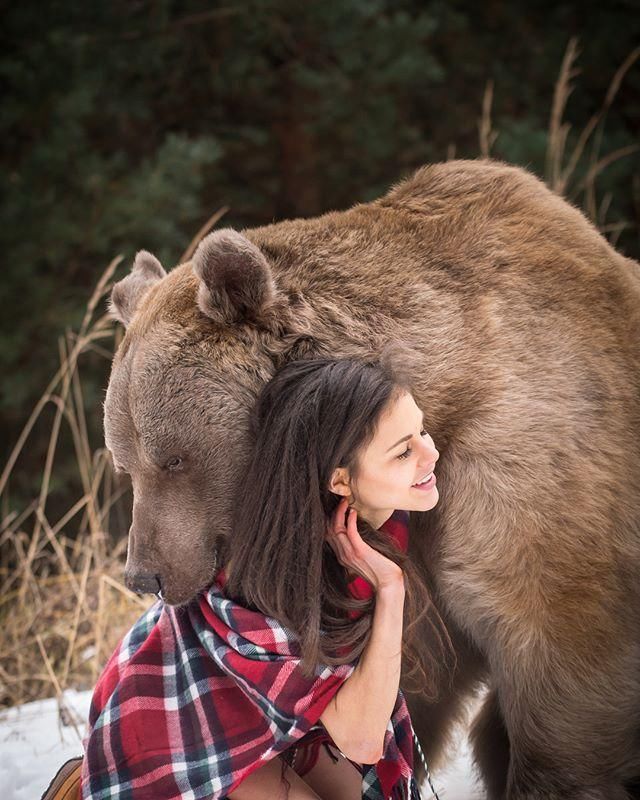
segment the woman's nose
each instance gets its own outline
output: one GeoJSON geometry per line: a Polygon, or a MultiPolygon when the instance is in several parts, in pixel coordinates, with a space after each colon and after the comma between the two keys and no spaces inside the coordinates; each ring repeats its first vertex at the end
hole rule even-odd
{"type": "Polygon", "coordinates": [[[427,437],[423,440],[424,444],[423,460],[425,466],[437,461],[439,459],[440,455],[439,451],[437,450],[433,441],[431,437],[427,437]]]}

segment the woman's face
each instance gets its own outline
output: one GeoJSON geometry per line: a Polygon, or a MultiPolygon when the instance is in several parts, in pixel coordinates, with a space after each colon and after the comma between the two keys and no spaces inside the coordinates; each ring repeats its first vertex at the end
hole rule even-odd
{"type": "Polygon", "coordinates": [[[351,505],[376,529],[397,509],[421,511],[432,509],[438,501],[438,492],[434,470],[439,454],[430,435],[423,429],[423,415],[410,393],[402,393],[381,416],[373,439],[359,455],[357,462],[357,479],[353,480],[342,467],[335,471],[331,490],[356,499],[351,505]]]}

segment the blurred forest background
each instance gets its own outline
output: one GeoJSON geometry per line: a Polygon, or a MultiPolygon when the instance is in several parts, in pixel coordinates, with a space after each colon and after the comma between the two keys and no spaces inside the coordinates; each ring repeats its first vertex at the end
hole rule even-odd
{"type": "Polygon", "coordinates": [[[136,606],[104,559],[120,564],[128,521],[126,490],[110,474],[102,449],[102,404],[116,332],[103,316],[109,284],[127,272],[137,249],[151,250],[168,269],[177,263],[199,230],[219,211],[224,225],[240,228],[347,207],[377,197],[419,165],[449,158],[491,156],[528,167],[584,210],[617,248],[640,258],[640,67],[640,7],[637,0],[514,3],[399,0],[246,1],[140,0],[43,1],[3,4],[0,61],[3,192],[0,223],[4,260],[0,291],[3,327],[0,341],[2,454],[0,559],[3,596],[0,619],[5,625],[11,607],[44,609],[41,579],[66,579],[73,603],[60,608],[74,623],[56,634],[54,620],[45,634],[22,616],[14,637],[0,642],[0,702],[16,702],[64,684],[83,659],[94,659],[94,677],[101,661],[100,644],[109,587],[136,606]],[[89,555],[77,539],[88,532],[93,549],[89,555]],[[98,567],[111,577],[91,588],[98,567]],[[27,437],[18,439],[34,408],[27,437]],[[33,658],[44,666],[34,678],[33,658]]]}

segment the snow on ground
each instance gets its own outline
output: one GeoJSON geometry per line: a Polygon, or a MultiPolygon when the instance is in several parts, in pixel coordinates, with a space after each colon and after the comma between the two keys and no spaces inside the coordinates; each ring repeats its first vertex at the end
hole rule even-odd
{"type": "MultiPolygon", "coordinates": [[[[64,725],[59,721],[58,704],[55,699],[34,702],[0,712],[0,800],[37,800],[47,787],[60,765],[69,758],[82,754],[81,738],[85,732],[85,723],[88,715],[91,693],[70,691],[65,692],[65,701],[77,723],[78,733],[72,725],[64,725]]],[[[476,785],[464,731],[460,731],[457,738],[458,748],[447,768],[433,776],[440,800],[482,800],[483,795],[476,785]]],[[[425,785],[422,792],[424,800],[433,797],[425,785]]]]}
{"type": "MultiPolygon", "coordinates": [[[[72,725],[64,726],[59,722],[58,702],[53,698],[9,709],[0,713],[0,799],[5,800],[38,800],[63,762],[72,757],[83,754],[81,740],[72,725]]],[[[80,735],[84,735],[86,720],[88,716],[91,693],[70,691],[65,692],[66,705],[74,712],[80,735]]]]}

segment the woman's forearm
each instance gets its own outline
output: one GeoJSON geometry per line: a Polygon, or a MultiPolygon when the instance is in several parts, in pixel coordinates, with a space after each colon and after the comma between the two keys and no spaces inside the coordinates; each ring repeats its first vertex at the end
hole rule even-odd
{"type": "Polygon", "coordinates": [[[384,737],[397,697],[401,668],[403,613],[405,590],[403,580],[401,576],[397,583],[378,589],[372,623],[371,635],[357,666],[332,699],[320,718],[323,724],[341,751],[349,758],[360,763],[375,763],[382,757],[384,737]]]}

